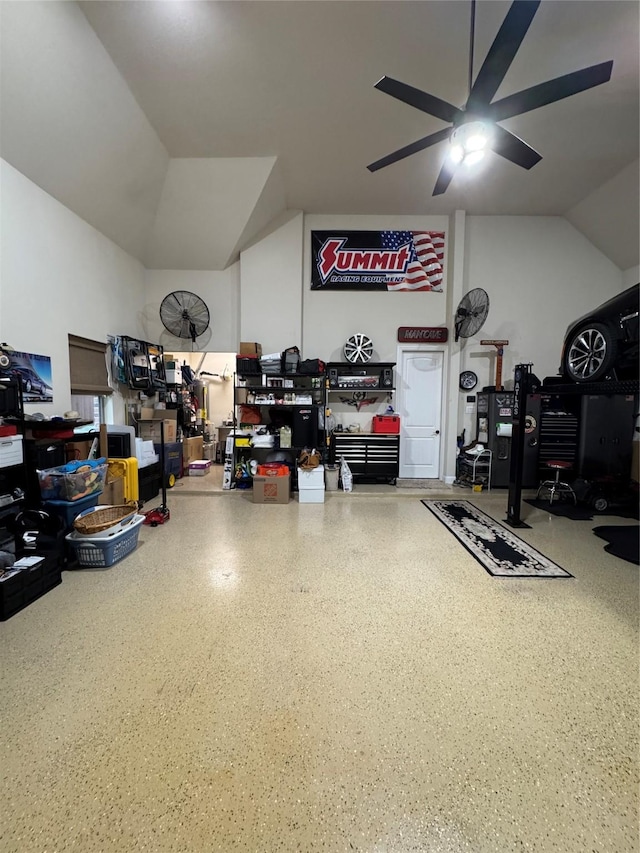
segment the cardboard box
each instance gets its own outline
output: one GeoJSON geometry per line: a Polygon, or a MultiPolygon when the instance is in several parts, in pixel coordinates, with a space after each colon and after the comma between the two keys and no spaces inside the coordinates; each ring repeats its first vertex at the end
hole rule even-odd
{"type": "Polygon", "coordinates": [[[300,491],[307,490],[320,490],[324,491],[325,486],[324,479],[324,466],[320,465],[313,469],[307,470],[297,468],[298,482],[298,488],[300,491]]]}
{"type": "Polygon", "coordinates": [[[211,460],[199,459],[191,462],[188,469],[189,473],[189,476],[203,476],[209,473],[211,465],[211,460]]]}
{"type": "Polygon", "coordinates": [[[146,441],[150,441],[157,443],[161,443],[161,423],[164,423],[164,443],[171,443],[176,442],[177,438],[177,422],[174,420],[161,418],[152,420],[140,420],[138,426],[139,437],[146,441]]]}
{"type": "Polygon", "coordinates": [[[119,506],[125,504],[124,487],[124,478],[118,478],[104,485],[103,491],[98,500],[98,505],[110,505],[119,506]]]}
{"type": "Polygon", "coordinates": [[[80,441],[78,442],[65,442],[65,450],[67,461],[86,460],[92,445],[92,441],[80,441]]]}
{"type": "Polygon", "coordinates": [[[238,355],[262,356],[262,346],[260,343],[252,342],[240,342],[239,351],[238,355]]]}
{"type": "Polygon", "coordinates": [[[290,475],[274,477],[268,476],[260,476],[256,475],[253,479],[253,503],[266,504],[288,504],[290,497],[290,475]]]}
{"type": "Polygon", "coordinates": [[[203,445],[203,436],[195,436],[183,439],[183,467],[186,469],[192,461],[198,460],[204,458],[203,445]]]}
{"type": "Polygon", "coordinates": [[[324,503],[325,499],[325,493],[324,489],[305,489],[298,492],[299,503],[324,503]]]}
{"type": "Polygon", "coordinates": [[[177,423],[177,409],[157,409],[144,407],[141,409],[140,420],[172,420],[177,423]]]}

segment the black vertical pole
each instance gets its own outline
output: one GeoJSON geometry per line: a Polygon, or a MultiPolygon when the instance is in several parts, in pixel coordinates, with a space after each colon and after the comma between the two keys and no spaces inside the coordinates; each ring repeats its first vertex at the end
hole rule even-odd
{"type": "Polygon", "coordinates": [[[530,382],[530,372],[531,364],[520,364],[515,366],[514,377],[514,400],[512,420],[511,456],[507,516],[506,521],[510,526],[518,528],[526,528],[531,527],[520,519],[524,458],[524,450],[526,407],[526,400],[530,382]]]}
{"type": "Polygon", "coordinates": [[[162,500],[161,509],[166,509],[166,485],[165,456],[165,437],[164,420],[160,420],[160,425],[161,443],[160,447],[161,481],[161,492],[162,500]]]}

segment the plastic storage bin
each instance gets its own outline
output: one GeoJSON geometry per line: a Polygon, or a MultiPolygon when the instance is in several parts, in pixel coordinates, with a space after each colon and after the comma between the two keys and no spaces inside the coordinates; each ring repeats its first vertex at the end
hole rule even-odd
{"type": "Polygon", "coordinates": [[[88,460],[71,462],[57,468],[38,470],[41,495],[44,500],[79,502],[83,498],[94,494],[99,495],[103,489],[107,471],[107,461],[105,457],[98,460],[88,460]]]}
{"type": "Polygon", "coordinates": [[[141,514],[137,514],[133,521],[120,532],[109,535],[101,534],[92,537],[80,536],[74,532],[67,534],[66,539],[74,549],[79,565],[85,567],[110,567],[121,560],[136,549],[141,525],[146,517],[141,514]]]}
{"type": "Polygon", "coordinates": [[[0,468],[21,464],[23,460],[23,435],[4,435],[0,441],[0,468]]]}
{"type": "Polygon", "coordinates": [[[49,500],[43,502],[45,509],[61,517],[64,521],[65,527],[71,527],[75,518],[84,511],[97,506],[100,495],[98,492],[76,501],[71,501],[49,500]]]}
{"type": "Polygon", "coordinates": [[[258,356],[238,355],[236,359],[236,371],[239,376],[252,376],[261,374],[262,370],[258,356]]]}

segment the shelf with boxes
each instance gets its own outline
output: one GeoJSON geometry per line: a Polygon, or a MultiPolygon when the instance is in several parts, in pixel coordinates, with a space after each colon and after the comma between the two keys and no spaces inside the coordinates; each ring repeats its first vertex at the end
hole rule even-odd
{"type": "MultiPolygon", "coordinates": [[[[263,360],[259,344],[243,344],[237,358],[234,393],[233,455],[229,461],[232,472],[231,485],[240,488],[252,487],[252,467],[269,460],[275,454],[287,460],[292,476],[292,487],[297,488],[295,462],[300,451],[305,448],[319,448],[324,440],[324,431],[319,428],[326,403],[324,374],[320,372],[298,372],[291,368],[300,366],[297,352],[276,354],[263,360]],[[253,346],[253,353],[247,350],[253,346]]],[[[317,369],[322,365],[317,359],[309,364],[317,369]]]]}
{"type": "MultiPolygon", "coordinates": [[[[31,521],[32,511],[25,509],[28,501],[28,471],[24,446],[34,445],[33,439],[26,441],[25,421],[20,381],[3,377],[0,381],[0,620],[6,620],[61,583],[64,554],[61,525],[56,516],[34,511],[37,516],[44,516],[51,528],[42,534],[31,521]],[[23,531],[29,535],[23,537],[23,531]]],[[[46,433],[46,423],[41,425],[46,433]]]]}

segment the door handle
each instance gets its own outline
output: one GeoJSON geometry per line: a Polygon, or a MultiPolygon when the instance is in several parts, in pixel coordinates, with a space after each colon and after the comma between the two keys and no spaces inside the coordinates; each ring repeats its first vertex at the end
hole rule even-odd
{"type": "Polygon", "coordinates": [[[439,430],[435,430],[434,433],[434,435],[439,435],[440,433],[440,431],[439,430]]]}

